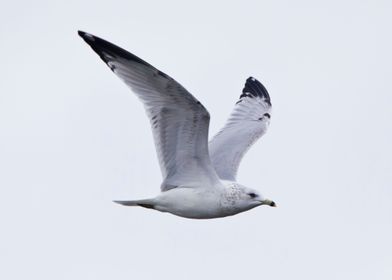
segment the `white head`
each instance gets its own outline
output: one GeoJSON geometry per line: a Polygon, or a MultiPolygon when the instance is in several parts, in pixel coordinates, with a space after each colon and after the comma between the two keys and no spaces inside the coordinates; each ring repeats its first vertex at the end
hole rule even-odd
{"type": "Polygon", "coordinates": [[[253,189],[237,184],[234,185],[232,189],[233,192],[231,192],[235,197],[235,202],[236,206],[242,209],[247,210],[251,209],[255,207],[263,205],[267,205],[272,207],[276,207],[276,206],[275,202],[269,199],[264,198],[259,192],[253,189]]]}

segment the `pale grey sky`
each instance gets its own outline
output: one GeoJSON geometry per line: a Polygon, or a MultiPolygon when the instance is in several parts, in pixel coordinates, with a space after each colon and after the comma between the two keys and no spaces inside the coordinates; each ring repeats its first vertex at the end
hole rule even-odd
{"type": "Polygon", "coordinates": [[[0,279],[84,279],[320,279],[392,279],[392,154],[391,17],[392,7],[389,1],[275,1],[8,1],[1,4],[0,27],[2,61],[0,91],[0,279]],[[269,131],[249,152],[242,163],[238,178],[241,183],[257,189],[278,203],[278,208],[261,207],[233,217],[206,221],[190,220],[144,209],[127,208],[114,204],[111,200],[154,196],[158,192],[161,178],[147,118],[139,101],[76,34],[78,29],[100,36],[129,50],[178,80],[204,104],[211,114],[211,136],[222,126],[240,94],[246,78],[251,75],[257,77],[268,89],[272,98],[273,114],[269,131]]]}

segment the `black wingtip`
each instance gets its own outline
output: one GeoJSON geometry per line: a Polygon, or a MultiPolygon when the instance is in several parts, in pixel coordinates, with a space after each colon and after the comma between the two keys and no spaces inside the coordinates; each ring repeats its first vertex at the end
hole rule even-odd
{"type": "MultiPolygon", "coordinates": [[[[143,60],[129,52],[103,39],[86,32],[78,30],[78,35],[98,54],[104,62],[108,64],[109,56],[113,59],[119,57],[127,60],[134,61],[145,66],[155,68],[143,60]]],[[[167,75],[159,71],[158,70],[158,74],[162,75],[167,76],[167,75]]],[[[109,66],[113,72],[114,68],[109,65],[109,66]]]]}
{"type": "Polygon", "coordinates": [[[96,37],[93,35],[89,33],[82,31],[79,30],[78,33],[79,36],[84,39],[87,43],[95,41],[96,37]]]}
{"type": "Polygon", "coordinates": [[[258,80],[251,76],[247,79],[241,95],[240,98],[245,97],[259,97],[264,98],[265,101],[270,105],[271,105],[271,103],[269,94],[267,90],[258,80]]]}

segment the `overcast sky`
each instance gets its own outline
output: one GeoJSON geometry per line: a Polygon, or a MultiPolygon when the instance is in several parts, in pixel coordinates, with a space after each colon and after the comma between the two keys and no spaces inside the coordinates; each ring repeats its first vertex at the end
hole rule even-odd
{"type": "Polygon", "coordinates": [[[0,279],[76,280],[137,279],[357,279],[392,279],[392,164],[391,1],[272,1],[93,1],[3,1],[0,12],[1,63],[0,74],[0,279]],[[204,104],[211,114],[211,136],[223,125],[239,96],[246,78],[253,75],[269,89],[273,106],[271,125],[267,134],[251,149],[242,162],[238,178],[242,184],[255,188],[278,204],[278,208],[262,207],[229,218],[210,220],[191,220],[141,208],[128,208],[112,203],[112,199],[131,199],[155,196],[159,191],[161,177],[148,122],[140,102],[77,35],[78,29],[93,33],[127,49],[176,79],[204,104]]]}

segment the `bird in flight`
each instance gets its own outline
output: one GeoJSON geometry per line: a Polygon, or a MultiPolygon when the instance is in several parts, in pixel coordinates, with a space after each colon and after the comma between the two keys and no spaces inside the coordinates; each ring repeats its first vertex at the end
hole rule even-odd
{"type": "Polygon", "coordinates": [[[154,198],[136,200],[118,201],[114,202],[127,206],[139,206],[164,212],[187,218],[200,219],[207,219],[223,217],[234,215],[262,205],[277,206],[272,200],[264,198],[259,192],[236,182],[236,175],[241,160],[246,152],[266,131],[269,125],[271,116],[271,103],[269,95],[266,89],[259,81],[252,77],[247,79],[241,95],[224,127],[208,143],[208,135],[210,115],[204,106],[180,84],[172,78],[138,57],[123,49],[105,40],[85,32],[79,31],[78,33],[120,79],[134,92],[144,105],[148,117],[150,121],[163,180],[160,194],[154,198]]]}

